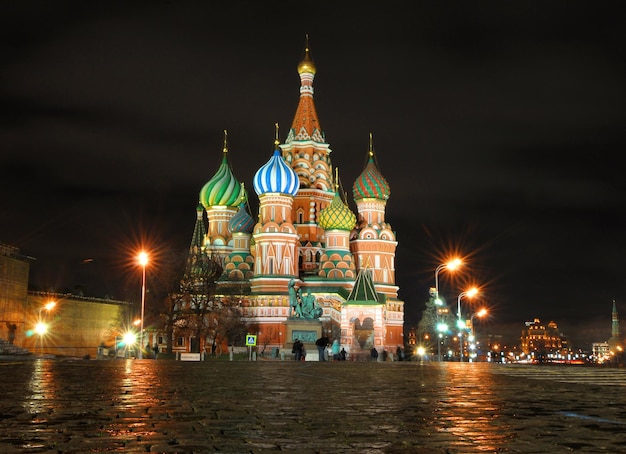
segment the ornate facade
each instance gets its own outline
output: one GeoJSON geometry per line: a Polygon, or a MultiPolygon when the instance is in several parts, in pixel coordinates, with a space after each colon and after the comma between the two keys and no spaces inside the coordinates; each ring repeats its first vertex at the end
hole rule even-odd
{"type": "Polygon", "coordinates": [[[403,345],[404,302],[398,299],[398,287],[395,282],[396,235],[384,217],[390,193],[389,184],[379,170],[371,133],[367,151],[368,163],[351,188],[357,214],[352,212],[341,189],[338,173],[330,160],[331,150],[320,124],[314,102],[313,82],[317,71],[307,44],[303,58],[297,68],[300,79],[299,103],[285,142],[280,144],[278,124],[276,125],[274,146],[267,162],[255,174],[252,185],[259,202],[258,215],[251,217],[246,186],[236,178],[231,167],[226,131],[221,164],[216,174],[202,187],[192,248],[223,260],[224,273],[218,283],[218,299],[238,298],[244,320],[257,328],[259,342],[274,347],[290,347],[294,335],[285,325],[298,317],[290,304],[289,286],[292,281],[302,294],[313,295],[322,313],[319,318],[324,334],[351,352],[368,351],[373,347],[390,352],[403,345]]]}

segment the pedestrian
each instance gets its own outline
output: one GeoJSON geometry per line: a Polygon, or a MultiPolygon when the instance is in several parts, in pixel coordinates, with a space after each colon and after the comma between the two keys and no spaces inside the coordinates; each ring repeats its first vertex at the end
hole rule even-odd
{"type": "Polygon", "coordinates": [[[329,343],[329,339],[326,337],[320,337],[316,342],[317,350],[318,348],[319,361],[326,361],[325,352],[327,347],[329,343]]]}
{"type": "Polygon", "coordinates": [[[342,347],[340,353],[339,352],[340,358],[340,360],[345,361],[347,356],[347,354],[346,350],[342,347]]]}
{"type": "Polygon", "coordinates": [[[396,350],[396,356],[398,361],[403,361],[404,359],[404,354],[403,350],[399,345],[396,350]]]}
{"type": "Polygon", "coordinates": [[[294,355],[294,360],[296,361],[300,361],[302,357],[302,355],[304,348],[303,344],[301,343],[299,339],[296,339],[293,344],[292,351],[294,355]]]}
{"type": "Polygon", "coordinates": [[[373,361],[377,361],[378,357],[378,352],[376,348],[374,347],[372,347],[371,352],[371,360],[373,361]]]}
{"type": "Polygon", "coordinates": [[[304,344],[301,343],[301,361],[306,361],[306,349],[304,345],[304,344]]]}

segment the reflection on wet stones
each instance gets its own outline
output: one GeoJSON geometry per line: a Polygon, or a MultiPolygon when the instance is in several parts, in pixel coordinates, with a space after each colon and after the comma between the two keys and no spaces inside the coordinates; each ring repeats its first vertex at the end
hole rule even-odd
{"type": "Polygon", "coordinates": [[[0,398],[0,452],[101,452],[105,451],[187,453],[212,452],[237,452],[258,453],[271,451],[304,452],[430,453],[511,452],[549,453],[567,450],[622,452],[626,443],[623,427],[626,422],[619,385],[611,385],[611,374],[604,374],[600,392],[589,395],[583,373],[554,368],[543,378],[537,370],[489,364],[449,363],[385,363],[353,362],[297,363],[291,361],[227,362],[217,361],[198,363],[145,360],[80,361],[36,360],[0,364],[5,387],[0,398]]]}

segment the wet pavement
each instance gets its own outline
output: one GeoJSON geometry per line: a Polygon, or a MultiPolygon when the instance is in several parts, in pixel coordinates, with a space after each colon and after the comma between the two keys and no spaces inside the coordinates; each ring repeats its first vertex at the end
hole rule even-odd
{"type": "Polygon", "coordinates": [[[23,361],[0,361],[0,453],[86,453],[90,452],[231,453],[535,453],[590,452],[626,453],[626,369],[576,366],[505,365],[481,363],[354,362],[222,361],[189,362],[153,360],[75,360],[43,359],[23,361]]]}

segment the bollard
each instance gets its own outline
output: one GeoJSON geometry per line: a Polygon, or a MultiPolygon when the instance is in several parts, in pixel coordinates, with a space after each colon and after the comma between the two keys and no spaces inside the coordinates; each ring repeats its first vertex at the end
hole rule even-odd
{"type": "Polygon", "coordinates": [[[229,357],[230,361],[233,361],[233,350],[231,349],[229,353],[229,357]]]}

